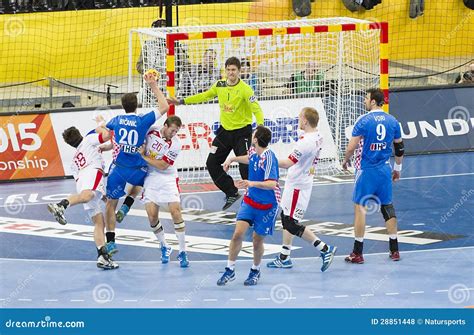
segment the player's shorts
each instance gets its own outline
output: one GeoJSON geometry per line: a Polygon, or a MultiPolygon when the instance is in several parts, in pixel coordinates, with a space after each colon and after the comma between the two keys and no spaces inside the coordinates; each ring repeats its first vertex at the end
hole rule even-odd
{"type": "Polygon", "coordinates": [[[285,216],[289,216],[297,221],[301,221],[303,218],[308,206],[312,191],[312,185],[304,188],[296,187],[290,183],[286,183],[284,189],[282,196],[280,205],[285,216]]]}
{"type": "Polygon", "coordinates": [[[106,189],[106,194],[107,198],[112,199],[118,199],[126,194],[125,189],[126,184],[128,183],[134,186],[143,186],[144,182],[147,172],[147,168],[145,165],[144,167],[130,168],[116,165],[115,163],[112,163],[109,172],[106,189]]]}
{"type": "Polygon", "coordinates": [[[180,192],[179,188],[178,179],[174,174],[158,174],[156,173],[148,175],[145,179],[144,188],[142,196],[142,200],[146,203],[151,202],[157,204],[163,203],[164,204],[176,202],[180,203],[180,192]]]}
{"type": "Polygon", "coordinates": [[[353,202],[362,206],[366,206],[369,201],[372,200],[376,202],[380,205],[387,205],[392,203],[392,182],[390,165],[387,164],[379,168],[373,168],[356,171],[356,176],[353,194],[353,202]]]}
{"type": "Polygon", "coordinates": [[[104,172],[100,169],[89,167],[87,167],[81,170],[80,170],[77,176],[76,181],[76,189],[78,193],[80,193],[85,190],[91,190],[95,191],[96,190],[104,194],[105,194],[104,178],[105,180],[104,172]]]}
{"type": "Polygon", "coordinates": [[[258,209],[245,202],[245,198],[241,204],[239,211],[237,215],[237,221],[244,221],[248,222],[250,226],[254,229],[255,233],[262,236],[272,235],[276,220],[278,211],[278,204],[273,204],[271,208],[267,209],[258,209]]]}

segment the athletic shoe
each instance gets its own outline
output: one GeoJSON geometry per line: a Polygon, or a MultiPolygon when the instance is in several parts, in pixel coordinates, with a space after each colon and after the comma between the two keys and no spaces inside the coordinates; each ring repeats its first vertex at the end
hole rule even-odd
{"type": "Polygon", "coordinates": [[[273,261],[267,263],[267,267],[270,268],[292,268],[293,266],[293,264],[290,257],[287,257],[287,259],[283,260],[282,261],[278,255],[273,261]]]}
{"type": "Polygon", "coordinates": [[[345,258],[345,261],[351,263],[359,264],[363,264],[364,263],[364,259],[362,254],[357,254],[353,252],[350,255],[345,258]]]}
{"type": "Polygon", "coordinates": [[[338,247],[327,245],[328,249],[329,250],[325,252],[321,252],[320,256],[322,259],[323,265],[322,263],[321,272],[327,271],[326,270],[328,269],[332,262],[336,252],[337,248],[338,247]]]}
{"type": "Polygon", "coordinates": [[[221,277],[217,282],[218,287],[219,286],[223,286],[225,285],[229,282],[235,280],[235,270],[229,269],[231,268],[226,267],[225,270],[224,274],[221,277]]]}
{"type": "Polygon", "coordinates": [[[101,254],[97,259],[97,267],[106,270],[111,270],[119,268],[119,265],[107,254],[101,254]]]}
{"type": "Polygon", "coordinates": [[[118,249],[115,243],[115,242],[110,241],[112,242],[107,242],[105,246],[108,254],[110,256],[118,252],[118,249]]]}
{"type": "Polygon", "coordinates": [[[124,204],[123,204],[116,214],[116,221],[119,223],[121,223],[126,215],[127,215],[130,209],[130,207],[124,204]]]}
{"type": "Polygon", "coordinates": [[[55,217],[56,221],[63,225],[66,225],[67,223],[66,219],[64,215],[65,210],[63,206],[62,206],[58,204],[50,203],[46,206],[48,207],[48,211],[55,217]]]}
{"type": "Polygon", "coordinates": [[[400,256],[399,251],[393,251],[395,252],[390,252],[389,257],[390,258],[394,261],[398,261],[400,260],[400,256]]]}
{"type": "Polygon", "coordinates": [[[228,196],[226,197],[226,201],[222,209],[223,210],[225,210],[232,206],[241,196],[241,195],[242,194],[238,193],[232,196],[228,196]]]}
{"type": "Polygon", "coordinates": [[[161,248],[161,260],[162,264],[165,264],[169,262],[170,256],[172,252],[172,251],[171,247],[163,246],[161,248]]]}
{"type": "Polygon", "coordinates": [[[180,263],[180,267],[185,268],[189,266],[189,262],[187,254],[185,251],[183,251],[179,253],[177,259],[180,263]]]}
{"type": "Polygon", "coordinates": [[[244,281],[244,285],[247,286],[255,286],[260,278],[260,270],[257,270],[251,269],[248,278],[244,281]]]}

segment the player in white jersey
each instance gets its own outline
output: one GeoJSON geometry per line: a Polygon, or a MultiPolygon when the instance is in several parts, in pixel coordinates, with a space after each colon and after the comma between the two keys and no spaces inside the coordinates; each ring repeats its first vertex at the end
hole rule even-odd
{"type": "Polygon", "coordinates": [[[76,187],[77,193],[72,195],[56,204],[52,203],[48,204],[48,209],[59,223],[64,225],[67,223],[64,213],[67,207],[76,205],[82,203],[85,209],[95,226],[94,231],[94,240],[98,251],[97,267],[108,270],[118,268],[118,264],[109,256],[105,247],[105,224],[103,213],[105,208],[103,199],[105,194],[104,177],[104,161],[102,157],[100,145],[110,139],[108,134],[99,134],[94,131],[89,132],[84,138],[76,127],[70,127],[64,131],[62,135],[65,142],[76,149],[73,159],[72,169],[76,183],[76,187]]]}
{"type": "Polygon", "coordinates": [[[179,249],[178,260],[182,268],[190,266],[185,248],[185,224],[181,212],[177,170],[174,164],[181,150],[181,143],[177,134],[182,125],[181,119],[176,116],[171,116],[166,119],[163,126],[151,126],[146,137],[146,144],[144,148],[142,147],[140,152],[149,166],[148,174],[145,179],[143,190],[143,198],[149,220],[150,226],[161,245],[161,259],[162,263],[168,263],[171,252],[171,249],[166,242],[163,228],[159,220],[159,204],[167,204],[174,223],[174,228],[179,244],[179,249]]]}
{"type": "Polygon", "coordinates": [[[299,129],[304,130],[304,137],[298,140],[295,148],[288,158],[284,159],[279,159],[279,167],[288,169],[287,179],[285,185],[280,205],[282,208],[281,217],[283,228],[283,243],[281,253],[271,262],[267,263],[267,267],[274,268],[290,268],[293,266],[290,255],[293,237],[297,236],[302,238],[310,243],[319,250],[323,263],[320,271],[325,271],[331,264],[337,248],[326,244],[319,239],[310,229],[306,229],[300,222],[303,218],[307,208],[311,195],[313,183],[313,178],[316,166],[322,147],[323,139],[317,128],[319,120],[318,112],[314,108],[306,107],[301,110],[299,117],[299,129]]]}

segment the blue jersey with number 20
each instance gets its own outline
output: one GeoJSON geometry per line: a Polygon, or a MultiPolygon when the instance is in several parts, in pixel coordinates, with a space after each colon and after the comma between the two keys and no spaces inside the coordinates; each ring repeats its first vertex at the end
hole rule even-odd
{"type": "Polygon", "coordinates": [[[401,138],[401,130],[398,122],[395,117],[380,110],[375,110],[361,116],[357,120],[353,129],[352,136],[362,136],[363,145],[360,166],[361,169],[373,168],[382,166],[388,162],[392,152],[392,144],[394,140],[401,138]]]}
{"type": "Polygon", "coordinates": [[[119,166],[135,168],[146,166],[147,164],[138,152],[139,147],[144,143],[147,133],[149,129],[161,115],[156,111],[152,111],[148,113],[138,115],[133,113],[115,116],[107,123],[106,127],[114,132],[113,140],[116,151],[114,155],[114,162],[119,166]]]}

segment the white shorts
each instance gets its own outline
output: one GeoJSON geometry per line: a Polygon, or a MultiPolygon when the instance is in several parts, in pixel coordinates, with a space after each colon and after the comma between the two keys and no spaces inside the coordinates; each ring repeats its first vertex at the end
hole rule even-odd
{"type": "Polygon", "coordinates": [[[180,203],[180,192],[178,183],[179,179],[174,175],[156,174],[146,176],[142,197],[142,200],[146,203],[152,202],[156,204],[166,204],[176,202],[180,203]]]}
{"type": "Polygon", "coordinates": [[[295,186],[287,183],[285,185],[280,204],[282,208],[284,215],[289,216],[294,219],[300,221],[302,220],[307,209],[311,195],[312,191],[312,187],[306,187],[302,189],[295,186]]]}
{"type": "Polygon", "coordinates": [[[103,171],[95,168],[90,168],[86,167],[86,168],[80,171],[76,180],[76,189],[78,194],[85,190],[90,190],[94,191],[95,196],[92,200],[87,203],[84,203],[83,206],[90,216],[91,217],[104,212],[105,208],[104,204],[103,197],[105,193],[104,176],[103,171]]]}

